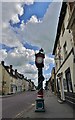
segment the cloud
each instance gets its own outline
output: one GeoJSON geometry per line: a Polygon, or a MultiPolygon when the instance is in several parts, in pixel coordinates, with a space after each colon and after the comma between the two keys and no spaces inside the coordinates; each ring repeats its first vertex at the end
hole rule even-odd
{"type": "Polygon", "coordinates": [[[0,61],[4,60],[7,56],[7,53],[5,49],[1,49],[3,50],[0,50],[0,61]]]}
{"type": "Polygon", "coordinates": [[[22,6],[21,3],[17,3],[16,6],[17,14],[21,15],[19,16],[23,15],[24,11],[22,6]]]}
{"type": "Polygon", "coordinates": [[[29,5],[34,3],[35,0],[24,0],[22,1],[26,3],[25,4],[29,5]]]}
{"type": "Polygon", "coordinates": [[[5,61],[9,64],[11,64],[15,66],[20,66],[21,67],[23,65],[28,63],[32,61],[33,63],[34,59],[34,51],[32,50],[27,49],[21,45],[22,46],[20,46],[16,48],[14,48],[14,50],[10,52],[8,52],[7,57],[6,56],[5,61]]]}
{"type": "Polygon", "coordinates": [[[35,0],[0,0],[0,2],[7,2],[12,3],[10,2],[17,3],[22,3],[20,4],[24,3],[28,5],[33,4],[35,0]]]}
{"type": "Polygon", "coordinates": [[[15,6],[15,13],[14,11],[11,17],[11,20],[13,24],[19,23],[20,21],[18,15],[21,15],[19,16],[23,15],[24,11],[22,6],[21,3],[17,3],[15,6]]]}
{"type": "Polygon", "coordinates": [[[23,31],[25,28],[25,24],[23,19],[20,25],[21,30],[23,31]]]}
{"type": "Polygon", "coordinates": [[[23,11],[23,6],[22,6],[22,3],[14,3],[14,2],[12,3],[12,2],[4,2],[4,3],[2,3],[2,21],[8,23],[10,19],[13,21],[17,23],[19,21],[18,14],[21,16],[23,14],[24,11],[23,11]],[[6,11],[8,11],[8,14],[6,14],[6,11]],[[17,19],[15,20],[15,18],[17,19]],[[17,20],[17,21],[16,20],[17,20]]]}
{"type": "Polygon", "coordinates": [[[21,21],[20,27],[22,31],[25,30],[26,24],[30,23],[37,24],[35,23],[40,23],[42,21],[38,20],[37,16],[33,15],[30,19],[30,21],[29,19],[25,25],[24,20],[21,21]]]}
{"type": "Polygon", "coordinates": [[[54,63],[54,58],[50,57],[47,55],[45,57],[45,64],[48,65],[51,63],[55,64],[54,63]]]}
{"type": "Polygon", "coordinates": [[[0,41],[2,41],[2,3],[0,1],[0,41]]]}
{"type": "Polygon", "coordinates": [[[33,75],[37,73],[37,69],[35,65],[27,64],[25,66],[25,73],[28,74],[32,74],[33,75]]]}
{"type": "Polygon", "coordinates": [[[22,42],[28,41],[29,42],[35,45],[37,44],[37,46],[41,47],[46,51],[44,52],[48,53],[52,52],[54,40],[55,40],[55,37],[57,26],[59,14],[61,3],[51,3],[47,11],[45,16],[44,17],[43,21],[40,23],[38,23],[34,24],[30,22],[26,25],[25,24],[25,28],[24,30],[18,29],[15,30],[22,36],[22,42]]]}
{"type": "Polygon", "coordinates": [[[51,63],[52,64],[54,65],[54,58],[50,57],[47,55],[45,55],[44,66],[44,70],[48,71],[47,70],[49,69],[51,63]]]}
{"type": "MultiPolygon", "coordinates": [[[[56,2],[60,2],[64,0],[2,0],[0,1],[3,2],[16,2],[14,3],[19,2],[24,2],[29,5],[32,4],[33,4],[34,1],[37,2],[51,2],[49,1],[56,2]]],[[[74,2],[74,0],[68,0],[68,2],[74,2]]],[[[67,0],[65,0],[65,1],[66,1],[67,0]]]]}
{"type": "Polygon", "coordinates": [[[0,41],[0,43],[2,43],[8,46],[13,47],[20,46],[21,43],[16,35],[13,30],[12,27],[6,24],[3,25],[4,28],[2,30],[2,41],[0,41]]]}
{"type": "Polygon", "coordinates": [[[15,66],[14,69],[16,69],[21,73],[25,76],[23,77],[27,77],[27,78],[32,80],[32,82],[33,80],[36,86],[38,83],[38,73],[37,69],[35,65],[27,64],[26,63],[20,66],[15,66]]]}
{"type": "MultiPolygon", "coordinates": [[[[46,15],[44,17],[43,21],[41,22],[38,21],[37,16],[33,15],[28,23],[26,25],[23,20],[22,22],[19,29],[17,28],[12,28],[9,23],[9,22],[11,18],[13,22],[16,23],[20,20],[19,19],[17,15],[22,15],[24,11],[23,10],[23,4],[15,3],[3,3],[2,8],[2,41],[0,41],[0,43],[4,43],[6,45],[10,47],[16,47],[12,50],[10,50],[7,54],[6,49],[4,49],[0,50],[0,54],[2,55],[2,60],[6,60],[5,61],[8,65],[12,64],[15,69],[17,68],[19,72],[23,73],[26,77],[30,78],[35,81],[36,85],[37,84],[38,78],[38,72],[36,67],[33,63],[33,65],[29,64],[29,62],[34,62],[35,60],[35,54],[34,50],[26,49],[23,45],[26,41],[32,44],[32,45],[36,45],[40,47],[43,47],[46,53],[48,53],[52,52],[52,48],[54,40],[54,32],[56,28],[55,26],[57,23],[56,19],[58,18],[58,13],[57,11],[59,10],[60,6],[59,4],[52,3],[47,11],[46,15]],[[14,19],[14,15],[15,17],[17,19],[14,19]],[[8,14],[6,13],[8,10],[8,14]]],[[[46,54],[45,59],[45,69],[48,70],[50,62],[54,64],[54,60],[48,56],[46,54]]],[[[49,76],[50,76],[50,74],[46,75],[45,73],[45,78],[49,76]]],[[[31,1],[33,5],[33,1],[31,0],[31,1]]],[[[28,2],[27,4],[29,4],[28,2]]]]}
{"type": "Polygon", "coordinates": [[[46,15],[45,15],[43,20],[40,24],[39,21],[38,23],[37,16],[33,15],[30,20],[30,22],[27,22],[29,23],[25,25],[23,20],[22,24],[20,25],[21,27],[21,29],[16,28],[16,30],[14,27],[15,31],[19,34],[14,33],[13,29],[10,27],[8,23],[9,21],[12,17],[13,15],[13,22],[18,22],[19,18],[18,20],[17,14],[21,14],[22,16],[23,12],[24,11],[19,9],[24,9],[20,7],[23,7],[18,3],[3,3],[2,7],[2,11],[3,17],[2,15],[3,23],[4,23],[6,27],[7,26],[6,30],[5,28],[1,29],[3,30],[3,37],[2,35],[3,41],[1,41],[5,43],[7,42],[8,46],[11,40],[11,44],[12,46],[14,41],[16,46],[17,42],[19,44],[20,42],[25,43],[26,41],[34,45],[36,45],[40,47],[44,48],[45,52],[48,53],[52,52],[54,40],[55,39],[55,35],[57,26],[58,19],[60,8],[60,3],[51,3],[48,9],[47,10],[46,15]],[[6,12],[6,10],[7,12],[9,7],[9,11],[7,15],[6,12]],[[18,12],[23,11],[20,13],[18,12]],[[17,19],[14,19],[15,18],[17,19]],[[34,24],[35,23],[37,24],[34,24]]]}
{"type": "Polygon", "coordinates": [[[17,14],[16,14],[14,15],[13,15],[11,19],[13,24],[19,23],[20,21],[17,14]]]}
{"type": "Polygon", "coordinates": [[[40,20],[38,20],[37,16],[33,15],[28,22],[33,23],[40,23],[40,20]]]}
{"type": "Polygon", "coordinates": [[[20,21],[18,17],[18,14],[21,15],[23,14],[23,8],[20,3],[14,3],[8,2],[10,3],[6,2],[4,3],[2,3],[2,41],[0,41],[0,43],[2,43],[11,47],[20,46],[21,43],[20,42],[14,31],[10,25],[9,21],[12,20],[13,23],[16,23],[20,21]]]}

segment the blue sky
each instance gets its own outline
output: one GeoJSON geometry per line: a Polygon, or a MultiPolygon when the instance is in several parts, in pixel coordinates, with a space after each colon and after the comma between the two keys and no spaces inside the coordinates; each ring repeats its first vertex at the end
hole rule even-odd
{"type": "Polygon", "coordinates": [[[14,69],[16,69],[26,77],[31,78],[33,81],[34,79],[35,84],[37,84],[37,69],[34,63],[35,63],[35,52],[37,52],[41,47],[44,49],[45,53],[45,62],[44,73],[44,77],[48,79],[50,78],[51,71],[54,66],[54,56],[50,53],[52,53],[53,46],[55,38],[55,34],[56,32],[59,15],[60,11],[61,5],[60,3],[42,2],[33,2],[33,4],[29,3],[30,4],[24,3],[12,3],[8,2],[10,3],[3,3],[2,10],[2,15],[3,21],[2,19],[3,29],[2,42],[0,42],[0,53],[1,53],[3,57],[0,61],[2,60],[6,61],[4,62],[9,65],[12,64],[14,69]],[[10,12],[9,10],[10,8],[10,12]]]}
{"type": "Polygon", "coordinates": [[[45,14],[50,3],[48,2],[35,2],[34,4],[30,5],[25,5],[24,8],[24,12],[25,14],[21,16],[21,19],[24,19],[24,22],[27,23],[28,19],[29,21],[32,15],[36,15],[39,20],[42,20],[45,14]]]}
{"type": "Polygon", "coordinates": [[[12,49],[13,51],[15,47],[10,47],[4,44],[0,44],[0,51],[2,49],[6,49],[7,52],[11,51],[12,49]]]}
{"type": "Polygon", "coordinates": [[[35,46],[32,45],[26,42],[24,45],[25,48],[28,49],[35,50],[33,51],[39,50],[39,47],[35,46]]]}
{"type": "Polygon", "coordinates": [[[25,25],[30,19],[33,15],[37,16],[37,19],[42,21],[45,14],[50,4],[50,2],[34,2],[34,4],[26,5],[26,4],[23,6],[24,12],[22,16],[18,15],[18,16],[20,20],[20,22],[16,24],[13,24],[11,19],[10,21],[10,23],[13,27],[17,27],[15,26],[19,27],[21,23],[22,20],[24,20],[25,25]]]}

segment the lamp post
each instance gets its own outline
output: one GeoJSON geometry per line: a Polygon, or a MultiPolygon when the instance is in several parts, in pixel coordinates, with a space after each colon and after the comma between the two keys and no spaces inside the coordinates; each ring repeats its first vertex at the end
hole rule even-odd
{"type": "Polygon", "coordinates": [[[36,108],[35,112],[44,112],[45,111],[44,106],[43,92],[43,83],[44,77],[43,76],[42,69],[44,66],[44,61],[45,55],[43,50],[42,47],[36,55],[35,53],[35,62],[36,66],[38,69],[38,93],[36,101],[36,108]]]}

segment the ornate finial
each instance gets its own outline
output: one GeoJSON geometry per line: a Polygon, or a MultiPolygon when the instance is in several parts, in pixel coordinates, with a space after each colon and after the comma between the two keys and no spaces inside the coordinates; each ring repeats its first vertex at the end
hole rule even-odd
{"type": "Polygon", "coordinates": [[[44,50],[42,48],[38,51],[40,52],[44,52],[44,50]]]}

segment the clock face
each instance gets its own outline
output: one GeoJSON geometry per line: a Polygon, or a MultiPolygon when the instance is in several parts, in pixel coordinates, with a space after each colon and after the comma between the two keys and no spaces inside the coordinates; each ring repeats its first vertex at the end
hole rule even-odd
{"type": "Polygon", "coordinates": [[[37,63],[42,63],[43,60],[42,57],[38,57],[37,59],[37,63]]]}

